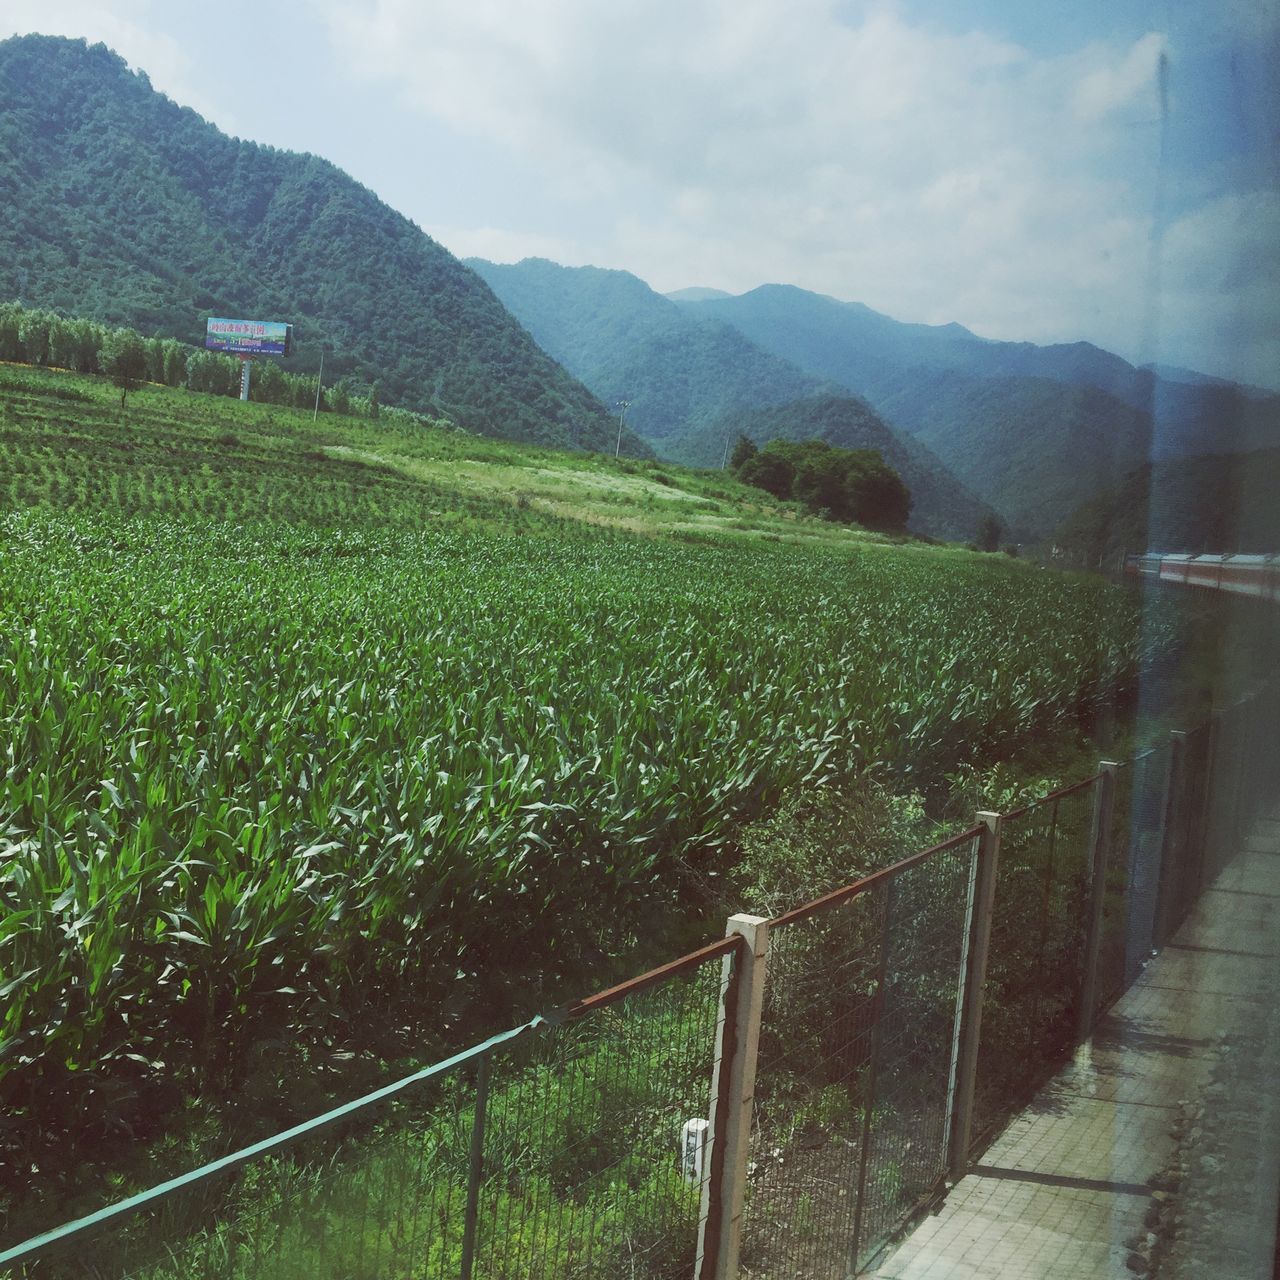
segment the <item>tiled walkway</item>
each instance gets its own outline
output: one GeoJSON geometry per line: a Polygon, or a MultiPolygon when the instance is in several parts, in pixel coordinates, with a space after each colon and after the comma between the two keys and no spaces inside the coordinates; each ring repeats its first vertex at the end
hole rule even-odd
{"type": "MultiPolygon", "coordinates": [[[[1130,1243],[1146,1234],[1144,1217],[1152,1206],[1150,1180],[1167,1167],[1174,1153],[1173,1128],[1184,1100],[1201,1099],[1221,1037],[1276,1028],[1280,994],[1280,821],[1265,821],[1202,899],[1177,936],[1111,1011],[1091,1040],[987,1151],[978,1166],[953,1189],[944,1204],[891,1253],[874,1274],[880,1280],[1131,1280],[1130,1243]]],[[[1271,1177],[1244,1180],[1258,1202],[1251,1217],[1263,1237],[1274,1229],[1276,1188],[1271,1177]]],[[[1273,1080],[1258,1081],[1259,1123],[1271,1123],[1277,1112],[1273,1080]]],[[[1270,1243],[1261,1237],[1249,1257],[1270,1259],[1270,1243]]],[[[1267,1271],[1240,1270],[1240,1276],[1269,1276],[1267,1271]]]]}

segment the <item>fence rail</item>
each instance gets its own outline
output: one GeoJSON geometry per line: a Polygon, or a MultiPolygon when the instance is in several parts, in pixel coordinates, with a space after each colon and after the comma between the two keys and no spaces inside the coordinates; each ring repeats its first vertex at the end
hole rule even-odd
{"type": "Polygon", "coordinates": [[[771,920],[735,916],[725,938],[620,985],[534,1020],[287,1131],[0,1253],[0,1277],[158,1280],[413,1277],[423,1280],[610,1280],[839,1278],[859,1273],[922,1206],[936,1199],[1067,1056],[1181,924],[1280,785],[1273,726],[1280,721],[1280,689],[1268,688],[1182,733],[1007,814],[988,814],[950,839],[771,920]]]}

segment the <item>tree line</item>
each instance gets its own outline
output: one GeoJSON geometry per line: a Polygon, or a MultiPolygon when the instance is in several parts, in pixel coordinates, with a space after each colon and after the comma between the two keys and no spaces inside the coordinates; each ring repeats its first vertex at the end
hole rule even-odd
{"type": "MultiPolygon", "coordinates": [[[[144,337],[131,328],[120,328],[10,302],[0,304],[0,361],[111,376],[124,392],[148,382],[216,395],[239,396],[241,365],[239,358],[195,347],[172,338],[144,337]]],[[[272,360],[256,360],[249,393],[252,401],[306,409],[316,406],[317,378],[289,373],[272,360]]],[[[357,394],[346,379],[321,392],[319,410],[376,419],[383,411],[376,382],[366,395],[357,394]]]]}
{"type": "Polygon", "coordinates": [[[904,530],[912,505],[911,493],[895,470],[886,464],[878,449],[843,449],[819,440],[793,441],[773,438],[760,449],[748,436],[740,436],[730,458],[730,466],[739,479],[780,499],[795,501],[822,518],[889,531],[904,530]]]}

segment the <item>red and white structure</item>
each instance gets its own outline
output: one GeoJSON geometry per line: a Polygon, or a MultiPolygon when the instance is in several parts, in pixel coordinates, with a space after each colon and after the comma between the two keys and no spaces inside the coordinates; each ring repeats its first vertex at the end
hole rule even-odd
{"type": "Polygon", "coordinates": [[[1161,553],[1149,552],[1142,555],[1126,556],[1125,575],[1225,591],[1280,602],[1280,555],[1248,554],[1217,554],[1161,553]]]}

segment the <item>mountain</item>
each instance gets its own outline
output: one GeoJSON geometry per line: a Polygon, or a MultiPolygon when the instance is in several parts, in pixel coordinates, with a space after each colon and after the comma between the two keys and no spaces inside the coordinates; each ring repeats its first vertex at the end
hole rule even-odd
{"type": "Polygon", "coordinates": [[[468,258],[467,263],[532,334],[542,348],[610,405],[627,400],[626,421],[642,436],[659,447],[664,440],[716,423],[731,410],[781,403],[822,391],[828,384],[753,344],[732,326],[713,319],[694,318],[629,272],[591,267],[568,268],[544,259],[527,259],[509,266],[468,258]]]}
{"type": "MultiPolygon", "coordinates": [[[[301,352],[287,367],[313,372],[324,349],[326,378],[346,374],[365,387],[378,381],[381,400],[451,418],[478,433],[550,445],[613,450],[615,423],[606,408],[545,354],[475,274],[374,194],[324,160],[233,139],[152,89],[148,80],[103,46],[38,35],[0,42],[0,191],[17,192],[0,223],[0,297],[200,344],[207,315],[291,320],[301,352]]],[[[628,433],[627,452],[649,453],[628,433]]]]}
{"type": "Polygon", "coordinates": [[[1072,386],[1044,378],[977,378],[936,370],[905,381],[898,393],[881,398],[882,411],[893,421],[908,426],[916,440],[933,449],[968,486],[998,509],[1015,537],[1031,540],[1051,532],[1082,502],[1114,483],[1123,473],[1151,455],[1151,418],[1096,389],[1072,386]]]}
{"type": "Polygon", "coordinates": [[[879,448],[912,489],[915,504],[911,527],[937,536],[967,541],[988,509],[929,450],[887,426],[867,404],[825,378],[814,376],[752,342],[732,325],[662,297],[629,272],[591,267],[568,268],[540,258],[505,266],[475,259],[467,261],[545,349],[609,405],[627,401],[626,421],[663,456],[695,465],[720,466],[727,446],[742,430],[763,442],[772,432],[793,440],[806,422],[833,445],[879,448]],[[820,402],[826,407],[816,420],[813,407],[820,402]],[[838,412],[830,408],[836,398],[843,402],[838,412]]]}
{"type": "Polygon", "coordinates": [[[1275,393],[1258,387],[1235,383],[1228,379],[1165,363],[1152,362],[1137,367],[1170,382],[1225,387],[1236,387],[1244,394],[1253,398],[1265,398],[1275,393]]]}
{"type": "Polygon", "coordinates": [[[662,295],[673,301],[679,302],[683,301],[694,302],[725,298],[732,296],[725,291],[717,289],[704,287],[690,287],[662,295]]]}
{"type": "Polygon", "coordinates": [[[933,452],[908,435],[895,433],[859,398],[827,394],[727,416],[717,430],[695,432],[671,442],[668,451],[671,458],[696,466],[719,466],[725,450],[742,433],[760,445],[772,439],[799,441],[818,439],[842,449],[878,449],[886,463],[899,474],[913,495],[912,528],[936,530],[955,540],[973,539],[980,519],[992,511],[954,478],[933,452]]]}
{"type": "Polygon", "coordinates": [[[788,285],[765,285],[742,295],[679,303],[689,315],[714,318],[734,326],[751,341],[815,375],[851,389],[873,401],[883,385],[895,386],[900,369],[919,366],[948,367],[963,363],[961,351],[987,344],[960,325],[932,326],[900,323],[859,303],[848,303],[788,285]]]}
{"type": "Polygon", "coordinates": [[[1075,511],[1059,531],[1056,542],[1085,563],[1112,562],[1122,551],[1271,552],[1280,551],[1280,507],[1274,496],[1280,489],[1280,448],[1242,455],[1212,455],[1145,464],[1129,472],[1121,481],[1075,511]]]}
{"type": "Polygon", "coordinates": [[[687,313],[728,322],[761,347],[811,373],[862,395],[894,426],[917,435],[974,492],[998,509],[1021,536],[1047,536],[1073,509],[1143,461],[1220,452],[1245,452],[1280,444],[1280,398],[1202,376],[1173,380],[1139,368],[1087,342],[1046,346],[985,340],[958,325],[903,324],[866,307],[787,286],[767,285],[740,296],[680,303],[687,313]]]}

